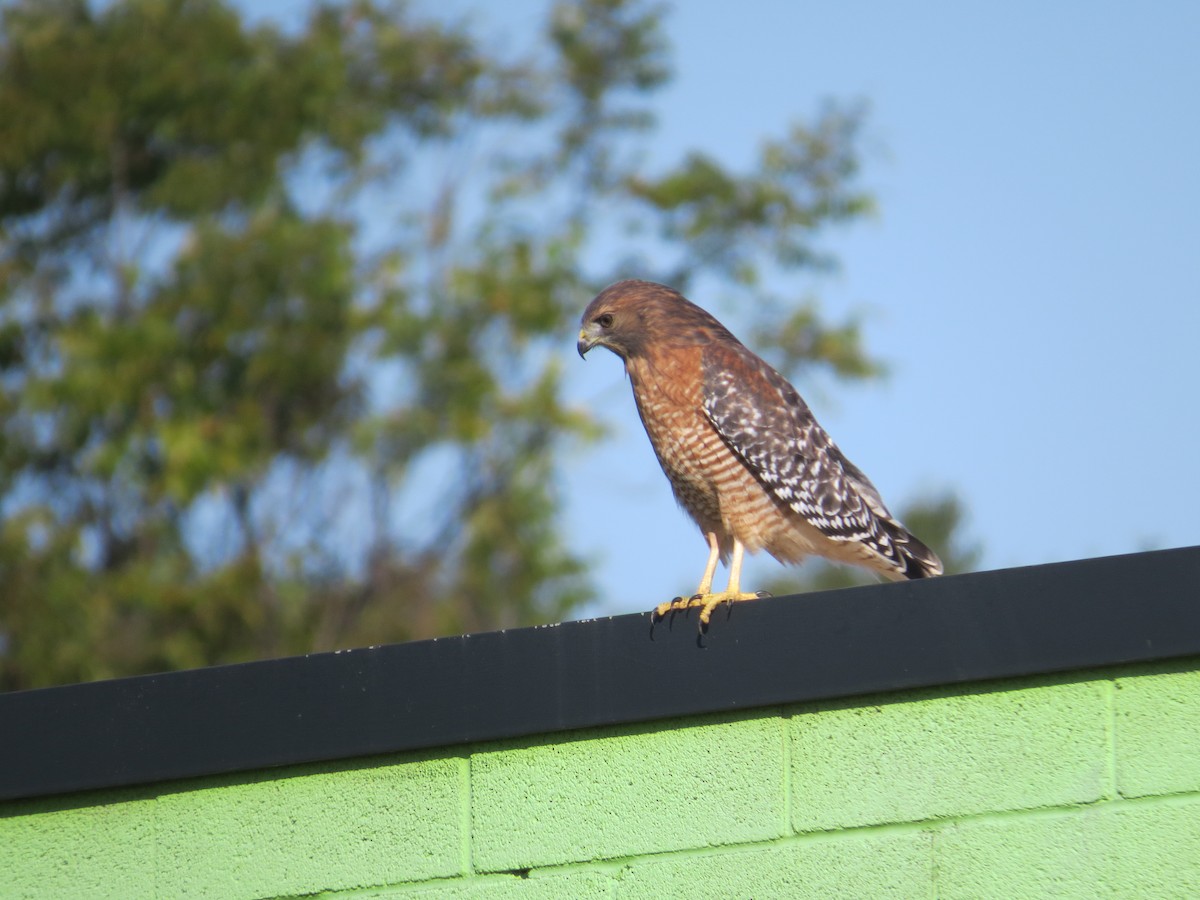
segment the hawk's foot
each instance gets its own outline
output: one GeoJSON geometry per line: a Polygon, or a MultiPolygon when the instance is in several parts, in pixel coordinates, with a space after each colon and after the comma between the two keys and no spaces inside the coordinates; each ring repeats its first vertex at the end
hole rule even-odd
{"type": "Polygon", "coordinates": [[[661,619],[670,613],[695,607],[701,608],[699,620],[701,630],[707,630],[713,610],[721,604],[753,600],[772,596],[769,592],[763,591],[751,593],[729,590],[722,592],[699,593],[688,597],[678,597],[671,601],[658,605],[654,612],[654,620],[661,619]]]}

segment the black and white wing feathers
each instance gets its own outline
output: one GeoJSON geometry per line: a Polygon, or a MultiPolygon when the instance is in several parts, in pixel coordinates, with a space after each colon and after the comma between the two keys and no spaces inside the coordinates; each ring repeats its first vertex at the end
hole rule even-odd
{"type": "Polygon", "coordinates": [[[860,545],[874,561],[874,567],[890,578],[916,578],[942,574],[942,564],[931,550],[909,533],[887,508],[876,488],[861,470],[848,460],[820,425],[799,393],[778,373],[741,344],[711,344],[704,350],[704,413],[724,441],[777,500],[834,543],[860,545]]]}

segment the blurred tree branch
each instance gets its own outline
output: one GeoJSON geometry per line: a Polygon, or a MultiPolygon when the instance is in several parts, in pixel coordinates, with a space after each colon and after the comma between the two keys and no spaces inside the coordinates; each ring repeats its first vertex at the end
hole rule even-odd
{"type": "Polygon", "coordinates": [[[860,110],[830,107],[765,144],[753,171],[732,172],[700,150],[655,173],[638,161],[654,125],[649,99],[671,74],[663,8],[640,0],[577,0],[552,4],[537,46],[518,59],[491,51],[487,35],[373,0],[317,4],[295,28],[247,24],[236,8],[218,0],[127,0],[97,6],[76,0],[21,0],[0,11],[0,689],[9,689],[558,619],[593,596],[586,566],[560,534],[559,462],[570,445],[597,438],[604,424],[564,401],[562,361],[580,308],[595,289],[620,276],[716,281],[784,367],[820,366],[846,378],[877,374],[854,321],[826,324],[813,301],[769,293],[769,277],[829,265],[816,240],[824,228],[867,214],[871,199],[857,183],[860,110]]]}

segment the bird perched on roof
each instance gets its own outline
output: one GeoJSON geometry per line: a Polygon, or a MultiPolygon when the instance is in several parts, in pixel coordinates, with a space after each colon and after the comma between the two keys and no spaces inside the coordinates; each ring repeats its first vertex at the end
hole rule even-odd
{"type": "Polygon", "coordinates": [[[610,286],[593,299],[583,313],[577,348],[582,357],[596,345],[609,349],[624,361],[639,415],[676,498],[706,538],[710,552],[697,592],[657,606],[656,619],[677,608],[700,607],[700,627],[706,629],[713,610],[720,604],[754,599],[761,595],[740,591],[740,576],[744,553],[765,550],[782,562],[797,563],[811,555],[862,566],[894,581],[941,575],[941,560],[890,513],[870,479],[843,455],[790,383],[737,339],[717,319],[666,285],[627,279],[610,286]],[[712,583],[718,559],[730,565],[727,590],[714,593],[712,583]]]}

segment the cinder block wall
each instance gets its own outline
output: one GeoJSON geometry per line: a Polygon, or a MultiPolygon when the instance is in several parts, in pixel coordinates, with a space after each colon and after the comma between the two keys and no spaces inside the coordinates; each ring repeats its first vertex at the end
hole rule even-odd
{"type": "MultiPolygon", "coordinates": [[[[985,684],[563,734],[533,739],[54,798],[0,805],[0,895],[6,898],[349,897],[612,898],[796,897],[997,898],[1200,898],[1200,660],[985,684]]],[[[658,684],[645,689],[669,691],[681,686],[658,684]]]]}

